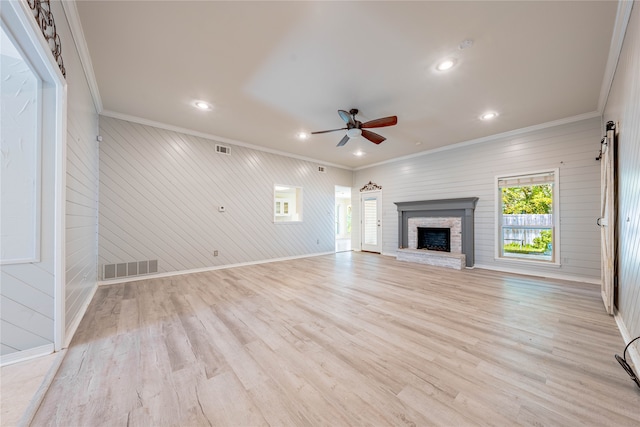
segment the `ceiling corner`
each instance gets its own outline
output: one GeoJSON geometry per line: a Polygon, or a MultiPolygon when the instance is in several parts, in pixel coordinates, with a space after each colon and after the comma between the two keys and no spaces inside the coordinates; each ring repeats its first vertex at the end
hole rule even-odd
{"type": "Polygon", "coordinates": [[[103,107],[88,47],[84,35],[84,33],[76,5],[76,1],[61,1],[70,29],[71,34],[85,75],[96,110],[98,114],[102,113],[103,107]]]}
{"type": "Polygon", "coordinates": [[[618,4],[614,26],[612,34],[608,57],[598,102],[598,112],[603,114],[613,81],[617,65],[621,51],[627,27],[630,17],[634,2],[632,1],[619,1],[618,4]]]}

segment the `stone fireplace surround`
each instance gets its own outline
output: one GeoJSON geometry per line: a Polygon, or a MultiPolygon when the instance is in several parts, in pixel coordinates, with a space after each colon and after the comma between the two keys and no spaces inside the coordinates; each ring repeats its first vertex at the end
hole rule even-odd
{"type": "MultiPolygon", "coordinates": [[[[475,197],[469,198],[447,199],[405,202],[396,202],[398,213],[398,240],[400,250],[411,248],[409,241],[409,236],[411,227],[417,227],[416,222],[420,222],[427,218],[460,218],[461,230],[461,253],[465,255],[465,263],[466,267],[473,267],[474,263],[474,213],[475,207],[479,198],[475,197]],[[410,226],[410,219],[413,218],[410,226]]],[[[452,242],[452,254],[453,252],[453,240],[452,242]]],[[[452,232],[452,239],[455,234],[452,232]]]]}

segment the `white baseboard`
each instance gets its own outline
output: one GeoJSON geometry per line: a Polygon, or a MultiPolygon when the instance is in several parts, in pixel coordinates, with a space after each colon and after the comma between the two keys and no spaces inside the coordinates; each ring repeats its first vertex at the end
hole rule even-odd
{"type": "Polygon", "coordinates": [[[562,274],[557,274],[545,272],[537,273],[533,271],[514,268],[481,264],[475,263],[474,268],[484,269],[509,273],[538,277],[577,282],[587,283],[600,286],[601,282],[599,278],[586,277],[562,274]]]}
{"type": "MultiPolygon", "coordinates": [[[[630,346],[627,352],[631,358],[631,361],[633,365],[636,375],[640,375],[640,353],[638,350],[640,344],[639,340],[634,344],[630,346]]],[[[624,340],[625,346],[634,338],[629,332],[620,314],[617,311],[614,315],[614,318],[617,324],[619,330],[624,340]]],[[[619,355],[623,357],[624,346],[620,350],[619,355]]]]}
{"type": "Polygon", "coordinates": [[[193,269],[154,274],[150,274],[139,276],[130,276],[125,278],[103,281],[98,281],[98,286],[103,286],[151,279],[158,278],[162,278],[188,274],[212,271],[261,264],[291,260],[319,256],[335,254],[335,252],[323,252],[317,253],[271,259],[241,263],[231,264],[193,269]]]}
{"type": "Polygon", "coordinates": [[[66,329],[65,334],[64,344],[63,348],[67,348],[69,345],[83,317],[97,290],[98,284],[96,283],[92,288],[89,296],[84,302],[81,308],[78,312],[68,328],[66,329]]]}
{"type": "Polygon", "coordinates": [[[9,365],[16,363],[22,362],[53,353],[54,351],[54,344],[52,343],[26,350],[14,352],[0,357],[0,366],[4,366],[9,365]]]}
{"type": "Polygon", "coordinates": [[[66,355],[66,350],[62,350],[58,352],[52,365],[47,372],[34,396],[32,398],[29,404],[18,423],[17,427],[27,427],[31,426],[32,421],[57,373],[66,355]]]}

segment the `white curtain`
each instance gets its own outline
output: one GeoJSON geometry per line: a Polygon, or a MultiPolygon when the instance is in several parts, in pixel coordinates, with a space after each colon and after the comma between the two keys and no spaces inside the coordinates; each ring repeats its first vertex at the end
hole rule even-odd
{"type": "Polygon", "coordinates": [[[615,207],[614,200],[615,188],[614,175],[613,154],[615,139],[615,130],[608,130],[605,142],[602,146],[601,169],[601,216],[599,223],[601,230],[601,261],[602,297],[607,313],[613,314],[614,291],[615,255],[615,207]]]}

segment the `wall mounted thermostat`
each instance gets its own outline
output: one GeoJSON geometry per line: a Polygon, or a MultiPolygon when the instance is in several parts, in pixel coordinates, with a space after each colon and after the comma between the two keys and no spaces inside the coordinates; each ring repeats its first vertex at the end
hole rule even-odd
{"type": "Polygon", "coordinates": [[[218,209],[219,212],[225,212],[225,207],[223,206],[219,206],[218,209]]]}

